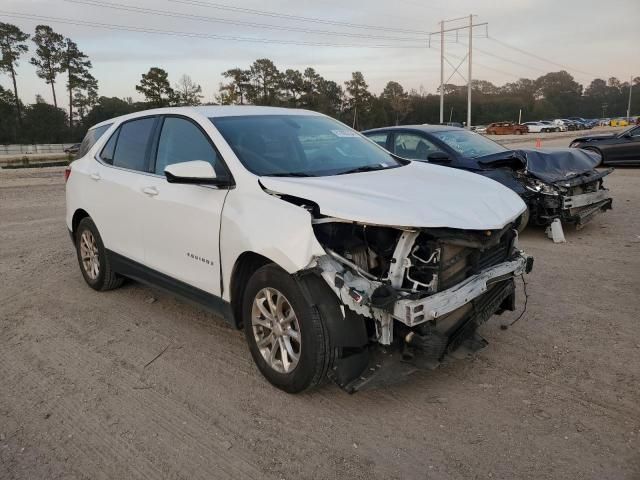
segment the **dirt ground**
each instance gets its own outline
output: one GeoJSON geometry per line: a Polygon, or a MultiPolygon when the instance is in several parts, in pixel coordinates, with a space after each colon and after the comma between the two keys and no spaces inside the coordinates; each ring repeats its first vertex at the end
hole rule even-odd
{"type": "Polygon", "coordinates": [[[397,387],[348,395],[333,385],[293,397],[271,387],[255,369],[242,335],[204,311],[134,282],[108,293],[96,293],[84,284],[64,222],[64,189],[61,168],[0,171],[0,479],[212,479],[216,478],[329,479],[639,479],[640,471],[640,169],[619,169],[607,180],[614,197],[614,208],[579,232],[567,229],[567,244],[556,245],[544,237],[543,230],[530,229],[521,236],[521,245],[535,257],[534,271],[527,278],[528,303],[525,317],[506,331],[498,327],[517,317],[524,305],[521,286],[517,312],[491,319],[480,331],[491,343],[474,360],[458,361],[436,371],[416,374],[397,387]]]}

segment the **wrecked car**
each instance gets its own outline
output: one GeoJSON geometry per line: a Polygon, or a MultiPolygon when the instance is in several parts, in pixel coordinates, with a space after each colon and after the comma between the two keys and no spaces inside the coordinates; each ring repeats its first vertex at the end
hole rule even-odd
{"type": "MultiPolygon", "coordinates": [[[[528,208],[525,220],[540,226],[548,226],[557,219],[564,223],[576,224],[577,229],[581,228],[598,214],[612,208],[612,199],[608,190],[604,187],[603,180],[613,169],[596,171],[600,159],[591,153],[577,149],[523,149],[511,150],[479,134],[459,128],[423,125],[373,129],[362,133],[391,152],[401,157],[470,171],[493,179],[516,192],[525,202],[528,208]]],[[[523,230],[527,222],[523,221],[519,228],[523,230]]]]}
{"type": "Polygon", "coordinates": [[[516,193],[482,176],[396,157],[338,121],[314,112],[264,107],[180,107],[139,112],[100,123],[88,131],[81,157],[66,169],[66,219],[82,275],[90,287],[101,292],[119,287],[126,278],[151,284],[204,306],[244,332],[252,356],[260,372],[275,386],[288,392],[299,392],[329,378],[349,392],[400,378],[418,368],[433,368],[450,357],[476,351],[487,344],[476,331],[491,315],[515,308],[515,278],[531,271],[533,259],[519,249],[516,227],[526,208],[516,193]]]}

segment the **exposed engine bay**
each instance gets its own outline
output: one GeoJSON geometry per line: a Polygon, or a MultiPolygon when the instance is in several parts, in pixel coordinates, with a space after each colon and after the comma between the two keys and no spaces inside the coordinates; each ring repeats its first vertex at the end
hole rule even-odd
{"type": "MultiPolygon", "coordinates": [[[[445,355],[465,346],[473,352],[487,344],[476,332],[477,327],[494,314],[515,309],[515,294],[514,277],[530,272],[533,259],[518,250],[516,224],[509,224],[501,230],[469,231],[442,228],[430,229],[403,229],[341,221],[333,218],[318,218],[313,221],[315,235],[328,254],[317,259],[318,272],[348,309],[366,319],[367,333],[371,341],[391,348],[385,353],[398,355],[404,365],[409,363],[418,368],[435,368],[445,355]]],[[[354,391],[370,379],[359,375],[357,379],[337,379],[343,388],[354,391]]],[[[375,372],[377,367],[370,367],[368,372],[375,372]]]]}

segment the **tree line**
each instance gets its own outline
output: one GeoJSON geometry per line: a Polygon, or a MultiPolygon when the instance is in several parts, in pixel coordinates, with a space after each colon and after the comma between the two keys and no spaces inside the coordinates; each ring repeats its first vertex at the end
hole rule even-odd
{"type": "MultiPolygon", "coordinates": [[[[143,74],[134,89],[146,99],[140,103],[128,98],[98,96],[98,83],[91,73],[92,63],[76,43],[45,25],[38,25],[32,35],[22,32],[18,26],[0,22],[0,72],[10,77],[12,88],[6,89],[0,86],[0,143],[50,143],[78,141],[90,126],[109,118],[150,108],[168,106],[201,105],[203,100],[202,88],[187,75],[182,75],[177,83],[171,86],[168,72],[155,66],[143,74]],[[22,57],[29,52],[29,38],[33,43],[34,51],[28,62],[36,68],[36,75],[51,87],[53,105],[46,103],[39,95],[33,104],[24,104],[19,95],[16,69],[22,57]],[[60,81],[64,81],[68,102],[68,112],[58,107],[56,87],[60,81]]],[[[357,71],[342,84],[326,79],[313,68],[280,70],[269,58],[256,59],[248,68],[235,67],[222,73],[223,80],[213,101],[207,104],[236,105],[245,104],[302,108],[323,112],[360,130],[385,125],[439,123],[439,92],[427,93],[423,88],[407,90],[397,81],[389,81],[379,95],[372,93],[362,73],[357,71]]],[[[514,82],[499,86],[484,80],[472,80],[473,124],[482,124],[505,120],[517,120],[521,110],[523,121],[574,116],[592,118],[604,116],[622,116],[626,113],[629,84],[614,77],[594,80],[585,88],[566,71],[547,73],[535,79],[522,78],[514,82]]],[[[462,121],[466,119],[466,87],[445,84],[445,121],[462,121]]],[[[632,102],[632,112],[640,112],[640,90],[632,102]]],[[[640,87],[640,76],[633,79],[633,86],[640,87]]]]}

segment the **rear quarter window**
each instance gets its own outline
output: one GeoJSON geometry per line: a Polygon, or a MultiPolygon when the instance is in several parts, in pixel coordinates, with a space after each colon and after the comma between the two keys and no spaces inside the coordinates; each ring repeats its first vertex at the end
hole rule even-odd
{"type": "Polygon", "coordinates": [[[85,136],[82,142],[76,155],[76,158],[80,158],[87,154],[88,152],[95,144],[100,138],[109,128],[112,124],[104,125],[90,129],[85,136]]]}

